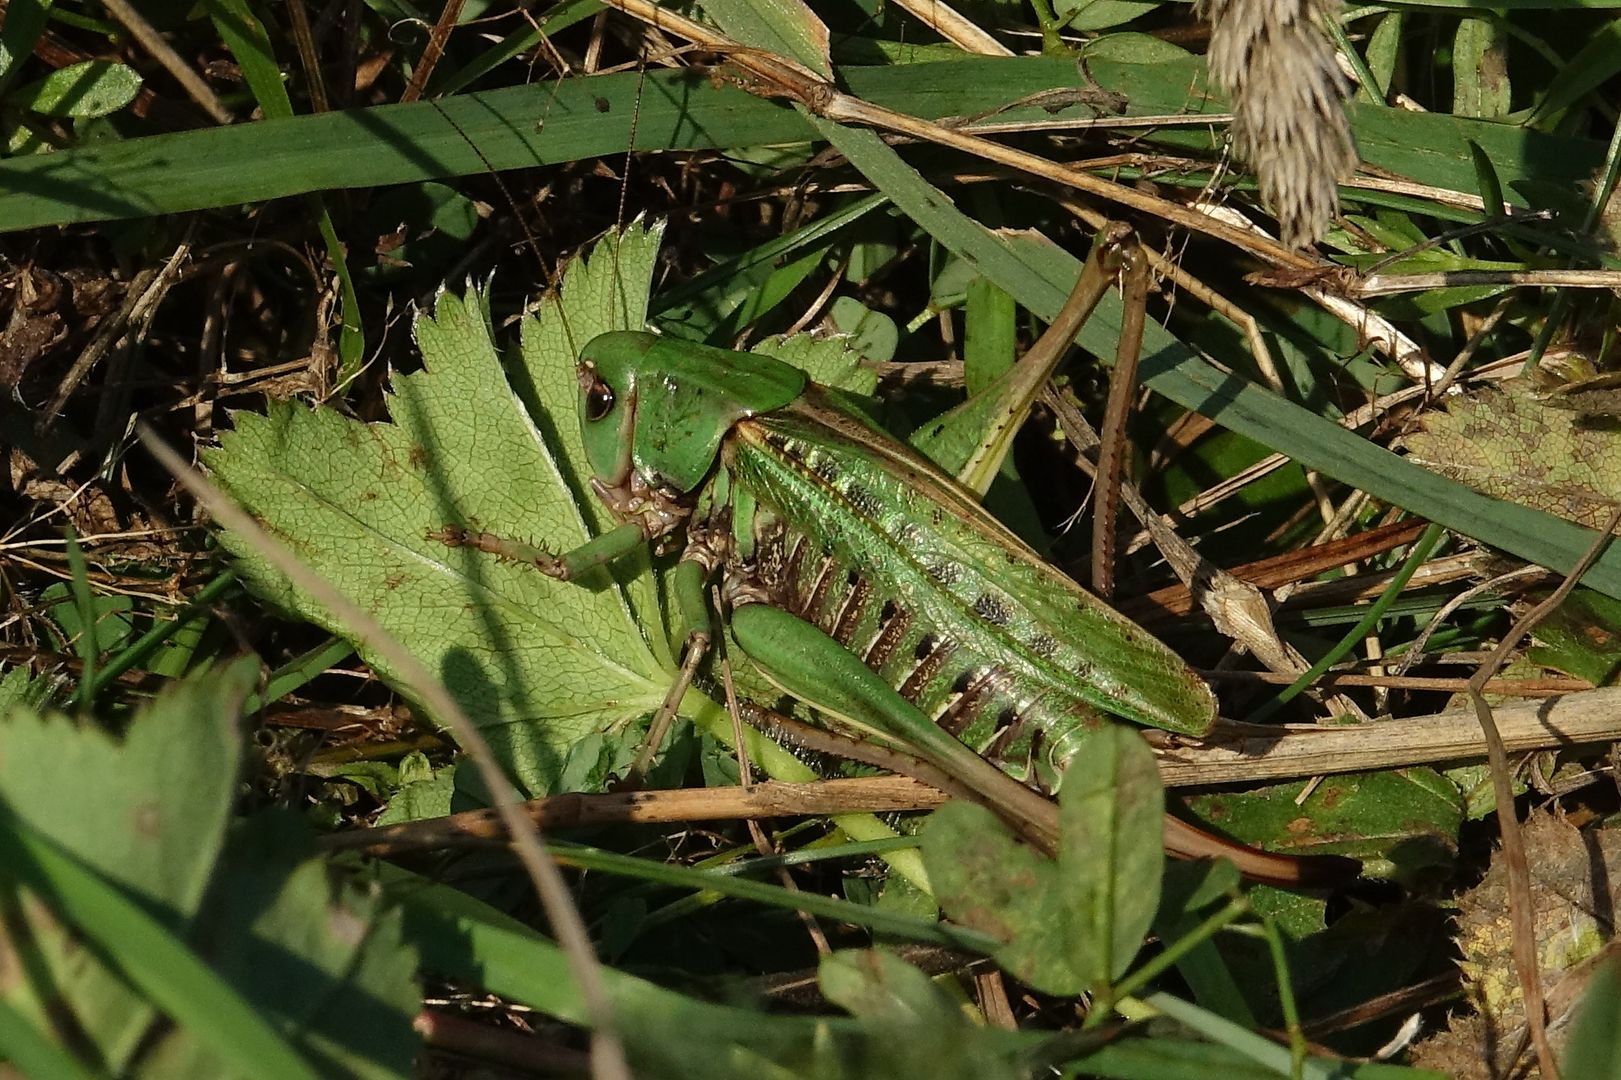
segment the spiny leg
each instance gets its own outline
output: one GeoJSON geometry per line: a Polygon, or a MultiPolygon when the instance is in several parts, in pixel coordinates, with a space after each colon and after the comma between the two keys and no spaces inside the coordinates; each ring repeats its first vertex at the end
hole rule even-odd
{"type": "Polygon", "coordinates": [[[666,696],[654,714],[641,747],[630,768],[627,779],[636,782],[644,776],[672,725],[682,699],[689,688],[699,665],[707,654],[711,644],[711,635],[707,632],[688,634],[683,649],[683,662],[666,696]]]}
{"type": "Polygon", "coordinates": [[[672,589],[685,632],[681,666],[668,692],[651,720],[646,737],[626,777],[633,785],[640,782],[667,735],[681,703],[713,641],[710,617],[704,586],[709,570],[703,563],[695,559],[684,559],[677,564],[672,589]]]}
{"type": "Polygon", "coordinates": [[[469,547],[492,554],[503,560],[524,563],[557,580],[571,582],[594,568],[605,565],[635,550],[646,542],[647,536],[642,524],[629,521],[558,556],[536,545],[456,525],[450,525],[428,532],[426,537],[453,547],[469,547]]]}
{"type": "MultiPolygon", "coordinates": [[[[718,643],[718,655],[727,710],[732,725],[735,750],[739,766],[740,786],[745,790],[751,789],[753,783],[752,770],[745,737],[745,726],[742,719],[728,655],[723,636],[718,643]]],[[[712,587],[711,596],[716,611],[720,610],[720,595],[718,587],[712,587]]],[[[750,823],[751,832],[758,832],[758,827],[751,818],[750,823]]],[[[761,837],[757,836],[755,841],[760,842],[761,837]]]]}
{"type": "MultiPolygon", "coordinates": [[[[632,520],[558,556],[539,546],[451,524],[427,534],[429,538],[453,547],[471,547],[505,560],[524,563],[555,579],[568,582],[640,548],[648,540],[643,524],[632,520]]],[[[703,585],[709,571],[702,559],[687,558],[678,565],[673,588],[686,633],[681,666],[665,698],[655,712],[646,737],[626,778],[634,784],[645,774],[669,730],[681,702],[709,648],[712,638],[703,585]]]]}

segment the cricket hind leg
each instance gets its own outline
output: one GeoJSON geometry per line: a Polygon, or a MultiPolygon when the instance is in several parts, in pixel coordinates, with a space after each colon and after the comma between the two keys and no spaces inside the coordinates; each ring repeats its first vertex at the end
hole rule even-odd
{"type": "Polygon", "coordinates": [[[1056,849],[1056,814],[1052,804],[988,762],[938,726],[845,647],[816,626],[788,612],[761,602],[735,606],[731,619],[732,636],[737,645],[771,681],[790,694],[856,727],[873,731],[945,773],[999,813],[1027,839],[1049,853],[1056,849]]]}
{"type": "MultiPolygon", "coordinates": [[[[969,749],[939,727],[859,659],[817,627],[785,611],[761,603],[735,607],[730,622],[734,641],[772,681],[794,696],[859,727],[875,731],[944,772],[1010,823],[1024,838],[1049,855],[1058,849],[1057,821],[1054,805],[969,749]]],[[[1183,858],[1228,858],[1250,879],[1286,887],[1319,887],[1343,884],[1356,876],[1361,864],[1338,856],[1293,856],[1263,851],[1209,833],[1167,814],[1163,838],[1168,851],[1183,858]]]]}

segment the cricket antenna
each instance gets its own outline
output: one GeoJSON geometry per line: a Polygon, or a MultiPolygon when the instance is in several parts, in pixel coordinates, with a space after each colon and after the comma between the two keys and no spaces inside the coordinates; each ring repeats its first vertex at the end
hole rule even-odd
{"type": "MultiPolygon", "coordinates": [[[[500,173],[478,145],[452,116],[435,101],[428,98],[427,103],[450,125],[485,166],[489,177],[498,188],[512,213],[514,220],[523,234],[524,245],[530,250],[547,288],[555,290],[559,283],[555,273],[548,265],[537,238],[529,227],[518,201],[500,173]]],[[[576,347],[571,334],[570,347],[573,351],[576,347]]],[[[568,328],[564,318],[565,333],[568,328]]]]}
{"type": "MultiPolygon", "coordinates": [[[[641,104],[645,87],[648,50],[647,28],[641,27],[637,85],[634,97],[626,150],[620,177],[620,194],[612,243],[610,247],[613,263],[613,288],[626,323],[633,306],[629,297],[625,295],[620,260],[620,247],[624,234],[631,172],[637,143],[641,104]]],[[[626,327],[630,329],[640,329],[640,327],[626,327]]]]}
{"type": "MultiPolygon", "coordinates": [[[[645,27],[633,22],[640,32],[636,63],[638,74],[623,165],[620,174],[620,189],[610,246],[614,295],[620,317],[628,318],[630,312],[639,309],[623,291],[619,249],[629,206],[629,189],[636,148],[650,42],[645,27]]],[[[522,233],[523,245],[530,250],[544,283],[542,301],[546,292],[557,298],[562,283],[561,262],[555,265],[549,262],[514,193],[474,140],[447,111],[430,102],[485,166],[488,174],[495,183],[522,233]]],[[[557,312],[570,353],[577,355],[584,343],[577,340],[565,307],[559,301],[557,312]]],[[[586,53],[587,70],[594,69],[601,50],[604,23],[598,18],[593,28],[593,36],[586,53]]],[[[553,62],[560,78],[569,74],[569,64],[552,49],[553,62]]],[[[536,126],[546,123],[543,116],[536,126]]]]}

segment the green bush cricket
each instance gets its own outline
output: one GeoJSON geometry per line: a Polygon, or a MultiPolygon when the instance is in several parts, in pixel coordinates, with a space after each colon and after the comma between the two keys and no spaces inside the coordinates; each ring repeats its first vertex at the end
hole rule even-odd
{"type": "MultiPolygon", "coordinates": [[[[1171,650],[1051,566],[983,509],[973,493],[921,454],[876,427],[849,399],[782,361],[628,330],[594,337],[578,353],[579,416],[593,490],[622,524],[561,556],[455,525],[433,537],[530,563],[551,577],[571,581],[645,545],[682,545],[673,590],[687,642],[681,673],[650,733],[650,755],[712,639],[708,584],[715,580],[733,641],[774,685],[831,717],[916,755],[971,790],[1041,848],[1054,846],[1053,805],[1026,784],[1053,790],[1092,730],[1114,718],[1191,735],[1203,734],[1216,718],[1217,704],[1207,685],[1171,650]]],[[[1345,874],[1345,861],[1277,856],[1223,840],[1167,816],[1166,846],[1174,855],[1230,857],[1250,877],[1289,885],[1345,874]]],[[[1089,303],[1085,276],[1066,310],[1071,321],[1082,319],[1113,276],[1098,259],[1089,303]]],[[[1075,328],[1054,323],[1054,332],[1067,344],[1075,328]]]]}

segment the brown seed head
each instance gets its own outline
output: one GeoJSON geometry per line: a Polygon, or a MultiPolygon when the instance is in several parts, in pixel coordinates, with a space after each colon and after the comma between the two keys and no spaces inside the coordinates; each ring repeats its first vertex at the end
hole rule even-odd
{"type": "Polygon", "coordinates": [[[1284,242],[1301,247],[1321,238],[1338,207],[1337,183],[1350,174],[1359,159],[1342,105],[1350,90],[1320,21],[1337,16],[1338,0],[1199,0],[1195,10],[1213,24],[1208,63],[1213,76],[1232,96],[1236,118],[1232,129],[1237,152],[1257,172],[1263,201],[1277,217],[1284,242]]]}

